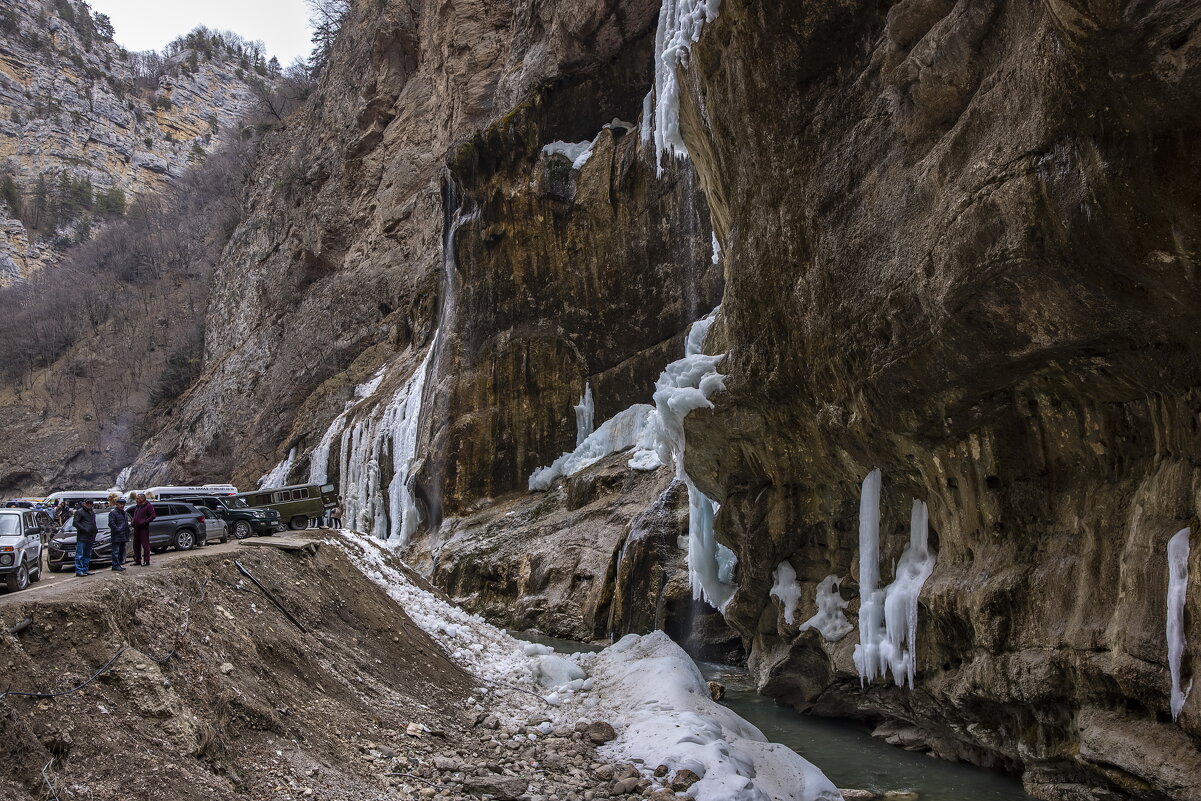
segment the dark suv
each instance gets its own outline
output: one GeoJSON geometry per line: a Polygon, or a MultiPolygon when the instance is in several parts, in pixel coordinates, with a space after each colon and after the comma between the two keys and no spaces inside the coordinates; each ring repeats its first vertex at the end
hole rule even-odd
{"type": "Polygon", "coordinates": [[[253,534],[270,535],[285,528],[279,512],[273,509],[262,509],[249,506],[244,499],[236,496],[210,495],[182,496],[179,500],[186,502],[213,514],[226,522],[229,531],[235,539],[245,539],[253,534]]]}
{"type": "MultiPolygon", "coordinates": [[[[172,501],[153,501],[156,517],[150,527],[150,545],[153,553],[160,553],[171,547],[180,550],[189,550],[199,545],[207,545],[205,512],[185,502],[172,501]]],[[[59,572],[74,567],[74,560],[76,539],[72,521],[68,521],[49,544],[49,564],[52,570],[59,572]]],[[[91,559],[92,563],[112,563],[112,546],[107,518],[108,508],[96,509],[96,521],[98,529],[91,559]]]]}

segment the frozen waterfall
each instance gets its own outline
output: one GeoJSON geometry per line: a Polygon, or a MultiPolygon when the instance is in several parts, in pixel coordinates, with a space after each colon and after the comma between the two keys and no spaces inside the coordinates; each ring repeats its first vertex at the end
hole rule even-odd
{"type": "Polygon", "coordinates": [[[289,451],[286,457],[270,471],[262,476],[258,483],[258,488],[262,489],[267,488],[286,486],[289,474],[295,461],[297,454],[297,449],[294,445],[289,451]]]}
{"type": "MultiPolygon", "coordinates": [[[[716,19],[720,8],[720,0],[663,0],[659,16],[655,47],[654,109],[653,133],[660,176],[662,172],[662,155],[666,153],[682,158],[689,155],[680,131],[679,114],[680,89],[677,76],[677,68],[687,68],[691,45],[699,40],[704,25],[716,19]]],[[[645,118],[643,124],[645,133],[647,124],[645,118]]]]}
{"type": "Polygon", "coordinates": [[[922,586],[934,569],[935,557],[928,549],[928,509],[923,502],[914,500],[911,511],[910,541],[897,564],[895,580],[884,589],[879,589],[879,536],[881,473],[876,468],[865,479],[862,487],[860,507],[860,579],[859,644],[855,646],[854,659],[862,684],[870,683],[878,676],[886,676],[890,671],[897,686],[914,687],[918,599],[922,586]]]}
{"type": "Polygon", "coordinates": [[[579,404],[573,407],[576,415],[577,437],[576,444],[578,448],[595,430],[595,407],[590,384],[586,383],[585,392],[581,398],[579,404]]]}
{"type": "Polygon", "coordinates": [[[1168,542],[1167,557],[1169,569],[1169,579],[1167,595],[1167,616],[1166,631],[1171,681],[1171,712],[1173,720],[1177,720],[1191,688],[1192,681],[1182,689],[1181,662],[1185,647],[1184,624],[1184,611],[1187,589],[1191,529],[1185,528],[1176,533],[1168,542]]]}
{"type": "Polygon", "coordinates": [[[837,577],[830,575],[823,579],[817,587],[816,596],[817,613],[802,624],[798,629],[802,632],[812,628],[820,632],[825,640],[832,642],[840,640],[852,631],[853,627],[847,619],[844,611],[848,605],[848,601],[842,598],[838,588],[840,581],[837,577]]]}

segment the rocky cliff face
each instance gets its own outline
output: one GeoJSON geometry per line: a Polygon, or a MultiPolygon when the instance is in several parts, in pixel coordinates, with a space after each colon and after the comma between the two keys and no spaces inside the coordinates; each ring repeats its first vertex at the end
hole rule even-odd
{"type": "MultiPolygon", "coordinates": [[[[687,323],[723,301],[706,352],[725,354],[726,391],[687,419],[687,473],[719,506],[715,533],[739,559],[725,618],[739,634],[765,690],[807,710],[874,720],[893,741],[1021,773],[1030,791],[1045,798],[1199,798],[1201,695],[1190,696],[1177,723],[1170,720],[1166,630],[1167,538],[1198,521],[1198,325],[1196,273],[1199,9],[1187,5],[1053,2],[755,3],[725,0],[680,69],[682,139],[692,156],[657,179],[654,148],[614,117],[635,122],[650,78],[656,8],[649,4],[401,4],[356,9],[312,105],[267,145],[251,214],[228,247],[208,320],[206,371],[139,459],[134,480],[235,478],[246,484],[279,460],[290,478],[340,478],[353,525],[404,534],[419,514],[416,554],[450,592],[503,622],[583,637],[681,622],[683,499],[667,468],[635,476],[618,456],[535,497],[521,492],[529,472],[575,442],[570,406],[591,383],[601,419],[649,396],[654,375],[679,354],[687,323]],[[936,567],[920,592],[914,690],[877,680],[861,688],[852,655],[858,632],[832,643],[797,625],[811,615],[821,579],[858,576],[860,482],[874,467],[884,472],[881,549],[885,582],[906,541],[910,501],[928,503],[936,567]],[[769,591],[782,562],[796,572],[801,602],[792,623],[769,591]],[[719,277],[710,258],[712,227],[724,253],[719,277]]],[[[1194,579],[1185,603],[1185,675],[1192,675],[1201,638],[1201,585],[1194,579]]],[[[854,621],[860,589],[852,578],[841,585],[854,621]]]]}
{"type": "Polygon", "coordinates": [[[129,53],[113,41],[112,31],[94,21],[88,4],[71,0],[31,0],[0,5],[0,169],[11,180],[19,209],[5,202],[0,223],[0,286],[60,260],[63,248],[88,238],[91,221],[102,222],[139,194],[158,190],[217,147],[222,135],[233,133],[255,100],[251,83],[255,79],[274,80],[269,74],[257,75],[254,62],[216,39],[196,40],[166,56],[129,53]],[[67,215],[55,208],[64,182],[70,182],[65,194],[75,194],[84,185],[98,196],[67,215]]]}

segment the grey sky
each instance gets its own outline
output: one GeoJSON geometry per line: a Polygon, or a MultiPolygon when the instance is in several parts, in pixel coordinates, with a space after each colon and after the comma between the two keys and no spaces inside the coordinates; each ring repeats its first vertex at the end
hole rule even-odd
{"type": "Polygon", "coordinates": [[[306,57],[311,47],[307,8],[303,0],[204,0],[200,2],[165,2],[161,0],[87,0],[93,11],[109,15],[115,28],[115,41],[132,51],[158,49],[199,25],[234,32],[249,40],[263,40],[268,56],[275,55],[285,67],[297,56],[306,57]]]}

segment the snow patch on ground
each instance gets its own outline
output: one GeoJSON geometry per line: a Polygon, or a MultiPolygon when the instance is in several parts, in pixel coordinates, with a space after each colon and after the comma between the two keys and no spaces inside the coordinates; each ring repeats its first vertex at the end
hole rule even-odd
{"type": "Polygon", "coordinates": [[[768,743],[760,731],[728,709],[711,700],[705,680],[690,657],[661,631],[643,636],[629,635],[600,653],[558,655],[548,646],[518,641],[481,619],[414,585],[402,571],[392,542],[344,531],[332,543],[344,549],[355,564],[405,610],[409,617],[441,646],[451,658],[479,680],[478,697],[488,703],[474,706],[504,720],[524,722],[542,716],[551,720],[539,730],[544,736],[557,726],[604,720],[613,726],[619,737],[599,750],[602,757],[612,760],[638,761],[647,779],[658,765],[667,765],[669,779],[677,770],[690,769],[702,778],[688,792],[698,801],[834,801],[842,796],[820,770],[785,746],[768,743]]]}

